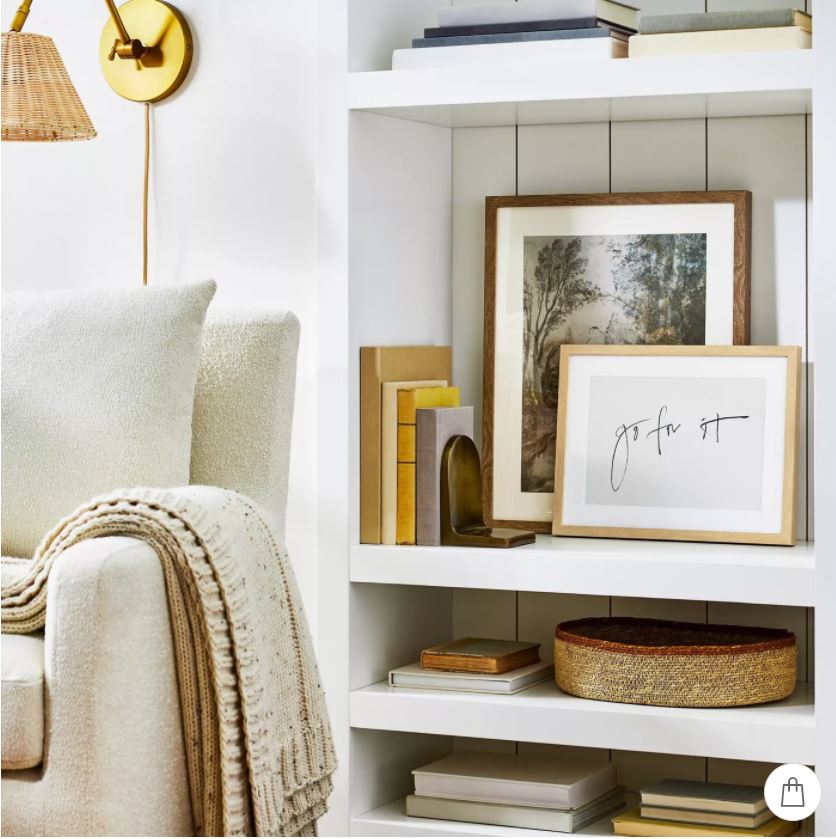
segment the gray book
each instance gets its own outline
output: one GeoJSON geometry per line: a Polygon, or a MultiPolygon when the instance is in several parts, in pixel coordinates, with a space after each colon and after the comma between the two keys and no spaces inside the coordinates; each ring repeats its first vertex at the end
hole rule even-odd
{"type": "Polygon", "coordinates": [[[525,806],[567,810],[579,808],[607,793],[612,792],[617,785],[616,766],[597,757],[585,756],[561,761],[550,755],[477,752],[459,752],[413,771],[416,795],[516,806],[525,806]]]}
{"type": "Polygon", "coordinates": [[[782,27],[797,26],[812,32],[812,17],[793,8],[682,14],[640,15],[638,30],[639,34],[654,34],[725,30],[782,27]]]}
{"type": "Polygon", "coordinates": [[[413,49],[508,43],[583,39],[594,38],[608,38],[619,34],[605,26],[590,28],[489,34],[447,37],[417,38],[412,41],[413,49]]]}
{"type": "Polygon", "coordinates": [[[418,545],[436,546],[441,544],[440,535],[440,476],[441,460],[445,445],[453,436],[464,435],[473,438],[473,407],[468,407],[417,409],[416,414],[416,541],[418,545]]]}
{"type": "Polygon", "coordinates": [[[415,795],[408,796],[406,800],[406,812],[408,816],[502,826],[521,829],[531,829],[569,833],[575,832],[624,806],[624,797],[619,787],[577,809],[559,809],[480,802],[415,795]]]}

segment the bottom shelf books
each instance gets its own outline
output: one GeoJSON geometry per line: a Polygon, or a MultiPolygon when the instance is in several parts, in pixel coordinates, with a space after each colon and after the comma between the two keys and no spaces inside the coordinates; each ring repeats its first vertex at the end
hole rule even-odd
{"type": "Polygon", "coordinates": [[[774,817],[767,807],[762,787],[666,779],[641,789],[641,807],[617,816],[613,821],[614,832],[618,835],[637,836],[789,836],[798,832],[799,824],[774,817]]]}
{"type": "Polygon", "coordinates": [[[406,812],[409,816],[569,833],[574,832],[624,806],[623,790],[616,785],[616,766],[595,760],[563,762],[539,755],[498,754],[481,752],[456,754],[415,770],[415,794],[407,797],[406,812]]]}

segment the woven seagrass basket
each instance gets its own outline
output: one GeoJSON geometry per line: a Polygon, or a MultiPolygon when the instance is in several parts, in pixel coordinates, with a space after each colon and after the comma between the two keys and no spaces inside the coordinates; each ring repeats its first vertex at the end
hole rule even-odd
{"type": "Polygon", "coordinates": [[[560,690],[580,697],[615,702],[677,707],[723,707],[759,704],[784,698],[794,692],[796,680],[796,639],[792,632],[776,629],[663,621],[634,618],[590,618],[558,624],[555,635],[555,679],[560,690]]]}

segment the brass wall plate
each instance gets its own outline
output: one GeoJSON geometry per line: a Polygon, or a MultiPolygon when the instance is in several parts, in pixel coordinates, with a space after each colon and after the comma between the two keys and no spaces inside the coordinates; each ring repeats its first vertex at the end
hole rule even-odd
{"type": "Polygon", "coordinates": [[[100,42],[100,61],[103,73],[110,87],[123,98],[138,102],[157,102],[177,91],[187,75],[193,55],[193,43],[190,29],[180,11],[160,0],[128,0],[118,11],[131,38],[140,40],[149,50],[140,59],[122,58],[113,55],[114,46],[120,37],[113,20],[109,19],[103,30],[100,42]]]}

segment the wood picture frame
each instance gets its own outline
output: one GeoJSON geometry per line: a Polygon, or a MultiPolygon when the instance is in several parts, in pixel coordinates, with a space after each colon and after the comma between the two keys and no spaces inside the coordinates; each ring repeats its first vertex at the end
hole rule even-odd
{"type": "MultiPolygon", "coordinates": [[[[485,252],[483,378],[483,504],[487,524],[550,533],[553,507],[551,490],[537,489],[537,515],[531,514],[530,505],[495,499],[495,491],[504,492],[509,483],[519,480],[518,498],[534,496],[525,489],[521,417],[511,434],[498,431],[496,396],[510,393],[505,382],[498,380],[498,330],[502,330],[502,318],[497,311],[498,272],[506,272],[506,260],[501,252],[502,216],[507,211],[525,210],[532,219],[531,212],[583,213],[587,223],[605,230],[610,222],[620,228],[616,238],[647,235],[642,230],[660,230],[659,235],[681,235],[676,230],[690,230],[689,218],[694,218],[693,229],[704,236],[706,289],[717,273],[707,257],[714,241],[722,241],[724,283],[729,286],[723,296],[722,312],[705,304],[705,318],[723,319],[722,336],[714,330],[707,343],[749,344],[750,329],[751,193],[741,190],[512,196],[494,196],[485,198],[485,252]],[[515,475],[509,464],[516,449],[521,464],[515,475]],[[603,210],[605,220],[589,222],[590,211],[603,210]],[[676,223],[676,205],[682,207],[683,223],[676,223]],[[713,222],[706,214],[717,214],[718,220],[713,222]]],[[[519,303],[516,321],[523,308],[524,258],[516,260],[513,268],[516,297],[519,303]]],[[[539,473],[552,481],[554,449],[550,460],[545,456],[539,473]]],[[[561,232],[545,238],[568,238],[564,230],[574,226],[563,218],[561,232]]],[[[556,384],[550,396],[552,417],[558,396],[556,384]]],[[[520,404],[512,410],[523,413],[521,382],[520,404]]],[[[556,429],[549,430],[553,447],[556,429]]]]}
{"type": "Polygon", "coordinates": [[[558,406],[553,535],[571,536],[787,545],[795,544],[801,347],[711,346],[561,346],[561,386],[558,406]],[[731,416],[695,414],[667,399],[645,417],[618,418],[654,390],[657,395],[670,390],[677,368],[681,370],[682,395],[697,401],[719,384],[727,407],[759,405],[762,381],[763,431],[758,437],[757,410],[731,416]],[[772,529],[673,527],[647,527],[578,523],[579,518],[604,520],[615,511],[615,517],[697,521],[703,512],[681,498],[696,499],[695,484],[703,485],[701,497],[709,502],[704,517],[710,521],[723,518],[738,524],[749,519],[774,522],[772,529]],[[598,501],[606,495],[609,499],[622,489],[631,459],[641,476],[633,483],[666,500],[662,506],[648,506],[643,514],[634,494],[616,508],[598,501]],[[739,461],[761,448],[760,481],[748,481],[748,494],[734,484],[742,472],[739,461]],[[726,421],[722,435],[726,447],[713,456],[721,462],[722,480],[713,481],[710,447],[721,443],[720,425],[726,421]],[[595,433],[592,402],[604,408],[605,420],[600,433],[595,433]],[[623,377],[627,384],[623,401],[615,393],[608,375],[623,377]],[[687,445],[700,453],[695,457],[668,455],[670,448],[687,445]],[[595,376],[598,388],[606,388],[606,402],[594,399],[591,382],[595,376]],[[609,464],[609,487],[600,492],[610,446],[613,452],[609,464]],[[718,496],[733,498],[740,508],[723,509],[718,496]],[[583,372],[572,368],[578,358],[594,359],[583,372]],[[567,488],[572,483],[572,514],[567,517],[567,488]],[[701,372],[698,364],[681,364],[681,360],[706,359],[701,372]],[[580,414],[585,407],[572,402],[586,394],[586,417],[580,414]],[[747,495],[760,498],[755,506],[746,506],[747,495]],[[746,368],[754,388],[750,390],[742,372],[746,368]],[[596,452],[597,466],[590,464],[589,452],[596,452]],[[768,363],[785,358],[785,366],[768,363]],[[640,386],[642,377],[650,385],[646,390],[640,386]],[[572,379],[584,375],[587,384],[572,379]],[[767,360],[758,366],[746,362],[767,360]],[[650,358],[650,365],[635,361],[650,358]],[[728,429],[735,426],[738,439],[728,429]],[[729,362],[738,362],[730,372],[729,362]],[[671,459],[664,465],[663,453],[671,459]],[[606,452],[598,444],[604,439],[606,452]]]}

